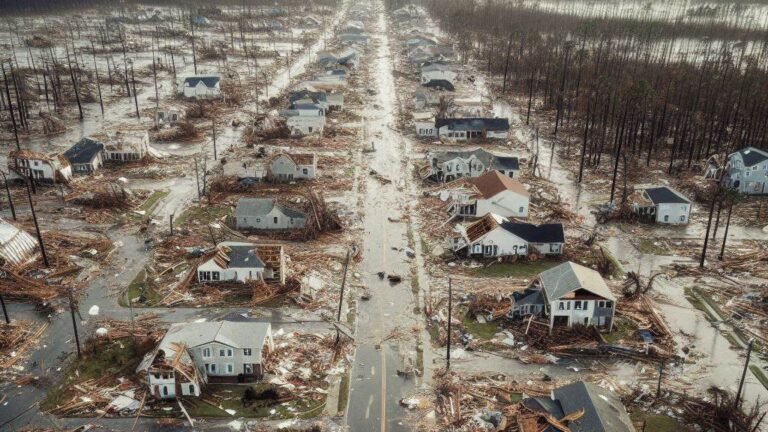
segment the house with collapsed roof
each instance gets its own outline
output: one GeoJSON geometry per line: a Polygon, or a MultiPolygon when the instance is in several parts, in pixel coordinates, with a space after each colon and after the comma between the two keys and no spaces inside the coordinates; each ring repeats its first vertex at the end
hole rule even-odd
{"type": "Polygon", "coordinates": [[[351,69],[356,68],[360,60],[360,54],[354,47],[348,47],[336,55],[328,51],[319,51],[317,55],[317,60],[325,69],[331,69],[339,66],[343,66],[351,69]]]}
{"type": "Polygon", "coordinates": [[[470,150],[458,151],[431,152],[427,154],[428,166],[423,174],[424,177],[440,182],[449,182],[462,177],[476,177],[493,170],[511,178],[519,178],[519,161],[517,157],[496,154],[480,148],[470,150]]]}
{"type": "Polygon", "coordinates": [[[252,382],[260,380],[264,374],[262,364],[274,347],[270,323],[241,318],[237,320],[225,319],[221,321],[176,323],[172,324],[156,348],[147,354],[137,368],[136,373],[145,375],[149,393],[157,399],[171,399],[183,396],[199,397],[205,385],[209,383],[227,383],[252,382]]]}
{"type": "Polygon", "coordinates": [[[736,152],[729,154],[725,169],[725,174],[723,180],[726,186],[733,188],[744,194],[753,195],[768,194],[768,152],[752,147],[746,147],[736,152]]]}
{"type": "Polygon", "coordinates": [[[31,258],[38,245],[37,240],[30,234],[0,217],[0,257],[7,263],[17,265],[25,262],[31,258]]]}
{"type": "Polygon", "coordinates": [[[25,149],[23,150],[12,150],[9,154],[8,159],[9,179],[20,180],[32,179],[37,182],[47,183],[68,182],[72,176],[72,168],[68,160],[64,155],[57,153],[48,154],[25,149]]]}
{"type": "Polygon", "coordinates": [[[197,281],[203,283],[265,281],[273,281],[285,284],[285,259],[283,247],[279,245],[266,245],[243,242],[227,242],[218,243],[211,257],[198,265],[197,270],[197,281]]]}
{"type": "Polygon", "coordinates": [[[104,144],[96,139],[89,137],[84,137],[67,150],[64,155],[70,163],[75,174],[89,174],[94,172],[103,166],[104,158],[104,144]]]}
{"type": "Polygon", "coordinates": [[[498,215],[488,213],[479,220],[466,227],[457,224],[455,230],[460,234],[452,240],[452,248],[455,253],[470,257],[497,258],[519,256],[527,256],[534,253],[538,255],[557,256],[562,254],[565,242],[563,225],[558,223],[537,225],[512,222],[498,215]]]}
{"type": "Polygon", "coordinates": [[[105,160],[116,162],[129,162],[142,160],[149,152],[149,136],[147,131],[141,132],[118,131],[108,139],[105,145],[104,156],[105,160]]]}
{"type": "Polygon", "coordinates": [[[180,87],[179,92],[185,97],[195,99],[199,99],[218,98],[221,94],[220,84],[222,79],[217,75],[194,75],[185,77],[180,87]]]}
{"type": "Polygon", "coordinates": [[[290,107],[293,109],[298,105],[316,104],[323,110],[325,114],[332,110],[343,110],[344,104],[344,98],[343,94],[335,92],[325,92],[305,90],[293,91],[289,96],[290,107]]]}
{"type": "Polygon", "coordinates": [[[490,213],[504,217],[527,218],[529,209],[530,195],[523,184],[518,181],[495,170],[491,170],[482,175],[467,180],[468,189],[463,189],[452,193],[450,214],[463,217],[480,217],[490,213]]]}
{"type": "Polygon", "coordinates": [[[276,182],[288,182],[296,180],[304,180],[315,179],[317,172],[317,156],[313,153],[278,153],[270,158],[267,169],[266,176],[268,180],[276,182]]]}
{"type": "Polygon", "coordinates": [[[300,24],[305,27],[309,28],[313,28],[318,27],[322,24],[322,20],[316,16],[310,14],[305,16],[300,19],[300,24]]]}
{"type": "Polygon", "coordinates": [[[456,81],[458,75],[449,65],[438,63],[430,63],[432,64],[425,65],[421,67],[421,84],[426,84],[432,81],[445,81],[450,83],[453,85],[456,81]]]}
{"type": "Polygon", "coordinates": [[[538,428],[531,430],[539,430],[545,432],[557,432],[563,429],[550,424],[552,419],[563,425],[567,425],[568,430],[575,432],[636,432],[633,423],[620,399],[610,391],[583,381],[579,381],[568,385],[557,388],[551,391],[549,397],[524,397],[521,403],[527,410],[518,418],[518,422],[524,424],[534,423],[538,428]],[[545,417],[540,422],[538,417],[545,417]]]}
{"type": "Polygon", "coordinates": [[[235,214],[235,218],[236,228],[240,230],[287,230],[300,229],[304,227],[306,222],[307,217],[305,213],[294,208],[281,204],[274,199],[266,198],[241,198],[237,203],[235,214]]]}
{"type": "Polygon", "coordinates": [[[167,125],[171,126],[183,120],[185,116],[185,111],[183,108],[173,107],[159,110],[156,113],[156,120],[158,125],[163,126],[167,125]]]}
{"type": "Polygon", "coordinates": [[[279,115],[285,119],[286,125],[289,129],[292,136],[301,136],[315,134],[322,135],[326,121],[325,112],[321,106],[315,103],[296,103],[291,109],[281,111],[279,115]]]}
{"type": "Polygon", "coordinates": [[[679,192],[667,186],[661,186],[657,187],[649,187],[641,190],[639,194],[635,194],[632,205],[632,211],[641,218],[658,223],[673,224],[686,224],[689,222],[691,207],[691,201],[679,192]]]}
{"type": "Polygon", "coordinates": [[[550,332],[553,327],[579,325],[603,327],[612,331],[616,306],[616,298],[600,274],[596,271],[569,261],[540,273],[526,290],[514,293],[512,307],[508,315],[512,318],[526,317],[530,315],[546,317],[549,321],[550,332]]]}

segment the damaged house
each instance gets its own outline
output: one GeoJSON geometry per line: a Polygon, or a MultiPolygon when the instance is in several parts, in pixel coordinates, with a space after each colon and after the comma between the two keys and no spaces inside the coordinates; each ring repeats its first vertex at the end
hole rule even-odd
{"type": "Polygon", "coordinates": [[[525,291],[514,293],[512,307],[509,313],[509,318],[517,318],[531,315],[549,318],[550,333],[553,327],[579,325],[605,327],[612,331],[616,306],[616,298],[600,274],[596,271],[569,261],[540,273],[530,286],[525,291]]]}
{"type": "Polygon", "coordinates": [[[432,81],[445,81],[450,83],[453,85],[456,81],[457,77],[457,73],[453,70],[451,66],[439,63],[431,63],[421,67],[421,84],[426,84],[432,81]]]}
{"type": "Polygon", "coordinates": [[[519,177],[519,161],[517,157],[498,155],[478,148],[473,150],[463,151],[433,152],[428,154],[429,168],[425,176],[439,182],[448,182],[463,177],[477,177],[488,171],[494,170],[513,179],[519,177]]]}
{"type": "Polygon", "coordinates": [[[268,163],[266,176],[268,180],[276,182],[288,182],[296,180],[308,180],[316,178],[317,168],[317,156],[313,153],[279,153],[271,158],[268,163]]]}
{"type": "Polygon", "coordinates": [[[52,154],[47,154],[24,149],[26,150],[14,150],[9,153],[8,159],[9,177],[16,180],[25,180],[30,178],[38,182],[48,183],[67,182],[72,178],[72,168],[69,162],[64,155],[56,153],[52,154]]]}
{"type": "Polygon", "coordinates": [[[768,152],[752,147],[747,147],[729,155],[725,171],[724,184],[745,194],[750,195],[768,194],[768,152]]]}
{"type": "Polygon", "coordinates": [[[535,430],[547,432],[557,432],[567,425],[567,430],[574,432],[636,432],[632,422],[620,399],[610,391],[583,381],[578,381],[551,391],[550,397],[527,397],[520,403],[531,413],[524,413],[518,421],[520,425],[524,425],[523,430],[535,430]],[[553,426],[553,420],[557,422],[557,426],[553,426]]]}
{"type": "Polygon", "coordinates": [[[673,224],[687,224],[689,220],[691,208],[691,202],[679,192],[671,188],[664,186],[647,188],[643,189],[635,201],[632,205],[633,212],[642,218],[658,223],[673,224]]]}
{"type": "Polygon", "coordinates": [[[147,132],[127,132],[117,131],[106,144],[104,154],[105,160],[116,162],[128,162],[141,160],[149,153],[149,136],[147,132]]]}
{"type": "Polygon", "coordinates": [[[4,219],[0,218],[0,256],[5,262],[16,265],[24,262],[30,259],[38,245],[37,240],[30,234],[4,219]]]}
{"type": "Polygon", "coordinates": [[[273,281],[285,284],[285,259],[283,247],[279,245],[258,245],[253,243],[237,242],[221,242],[217,246],[212,256],[197,266],[197,281],[203,283],[230,282],[273,281]]]}
{"type": "Polygon", "coordinates": [[[105,147],[103,143],[93,138],[85,137],[67,150],[64,155],[71,164],[73,172],[77,174],[89,174],[94,172],[103,166],[104,152],[105,147]]]}
{"type": "Polygon", "coordinates": [[[201,396],[202,388],[208,383],[221,383],[252,382],[260,380],[264,374],[262,366],[264,359],[274,348],[270,323],[242,319],[225,321],[176,323],[172,324],[157,347],[145,356],[137,368],[136,373],[146,374],[146,381],[151,395],[158,399],[170,399],[182,396],[201,396]]]}
{"type": "Polygon", "coordinates": [[[302,105],[315,104],[322,108],[325,114],[332,110],[343,111],[344,103],[344,97],[342,93],[326,92],[315,92],[307,90],[300,90],[290,94],[289,99],[292,109],[295,109],[297,105],[302,105]]]}
{"type": "Polygon", "coordinates": [[[307,216],[302,212],[293,208],[285,206],[279,203],[275,199],[263,198],[241,198],[237,204],[235,212],[236,228],[240,230],[286,230],[299,229],[305,227],[307,216]]]}
{"type": "Polygon", "coordinates": [[[315,103],[303,103],[301,104],[294,104],[292,108],[288,110],[284,110],[280,112],[280,116],[284,118],[287,126],[292,136],[302,136],[314,134],[322,135],[326,121],[325,112],[321,106],[315,103]]]}
{"type": "Polygon", "coordinates": [[[537,225],[511,222],[505,218],[489,213],[479,220],[466,227],[457,224],[456,230],[461,234],[452,240],[452,249],[456,253],[471,257],[496,258],[526,256],[530,254],[537,254],[549,256],[562,255],[565,241],[563,225],[559,223],[537,225]]]}
{"type": "Polygon", "coordinates": [[[451,214],[464,217],[479,217],[491,213],[504,217],[524,218],[528,217],[530,195],[522,183],[493,169],[478,177],[467,179],[468,184],[472,190],[453,193],[452,204],[450,210],[451,214]]]}

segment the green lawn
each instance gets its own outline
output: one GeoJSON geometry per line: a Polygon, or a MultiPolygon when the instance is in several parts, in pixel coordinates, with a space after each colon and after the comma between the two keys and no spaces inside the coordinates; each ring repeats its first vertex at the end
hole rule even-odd
{"type": "Polygon", "coordinates": [[[101,378],[108,375],[115,375],[115,386],[117,377],[122,376],[131,376],[139,362],[147,351],[147,347],[143,349],[138,347],[130,337],[119,341],[100,341],[96,348],[88,349],[83,345],[83,357],[78,359],[67,368],[64,374],[64,381],[51,388],[40,406],[41,410],[45,411],[63,404],[69,403],[73,395],[70,391],[73,385],[92,379],[101,378]]]}
{"type": "Polygon", "coordinates": [[[142,269],[128,286],[128,288],[118,300],[119,304],[124,307],[128,307],[129,305],[128,298],[135,299],[143,294],[147,300],[142,303],[134,303],[133,307],[149,306],[153,306],[162,299],[161,295],[156,291],[146,279],[146,270],[142,269]]]}
{"type": "Polygon", "coordinates": [[[666,248],[656,245],[653,240],[644,238],[639,241],[638,248],[639,252],[648,254],[661,255],[666,255],[670,252],[666,248]]]}
{"type": "Polygon", "coordinates": [[[349,379],[351,371],[349,371],[341,378],[338,400],[337,412],[341,412],[345,410],[348,402],[349,392],[349,388],[350,384],[349,379]]]}
{"type": "Polygon", "coordinates": [[[325,403],[325,399],[317,400],[303,400],[299,399],[284,403],[274,399],[255,400],[247,406],[243,405],[242,398],[244,393],[248,387],[253,387],[258,394],[274,386],[264,383],[246,385],[226,384],[209,384],[205,390],[206,393],[220,400],[220,408],[195,398],[189,398],[185,400],[184,405],[191,417],[242,417],[259,418],[263,417],[282,418],[289,418],[301,416],[309,410],[314,416],[314,411],[325,403]],[[234,416],[227,413],[225,409],[230,409],[236,412],[234,416]],[[289,406],[293,408],[293,412],[288,410],[289,406]],[[273,409],[275,414],[270,414],[273,409]]]}
{"type": "Polygon", "coordinates": [[[475,319],[470,317],[468,313],[464,312],[462,315],[462,323],[468,332],[479,339],[486,340],[492,339],[496,333],[500,331],[498,325],[492,322],[484,323],[485,324],[479,322],[475,319]]]}
{"type": "Polygon", "coordinates": [[[756,365],[750,365],[749,367],[751,371],[760,382],[767,390],[768,388],[768,378],[765,374],[763,370],[762,370],[756,365]]]}
{"type": "Polygon", "coordinates": [[[476,268],[472,272],[479,277],[505,277],[526,278],[536,275],[561,263],[561,261],[541,259],[536,261],[523,261],[512,263],[494,263],[488,266],[476,268]]]}
{"type": "Polygon", "coordinates": [[[150,195],[140,207],[139,209],[145,211],[149,213],[152,209],[159,201],[171,192],[168,190],[157,190],[152,192],[150,195]]]}
{"type": "MultiPolygon", "coordinates": [[[[608,333],[604,333],[603,336],[607,342],[612,344],[617,342],[622,339],[628,339],[632,338],[636,330],[636,327],[632,325],[624,319],[617,318],[612,332],[608,333]]],[[[634,336],[635,338],[639,340],[639,336],[634,336]]]]}
{"type": "Polygon", "coordinates": [[[215,221],[219,221],[226,216],[230,216],[232,213],[232,209],[228,206],[210,205],[208,206],[193,206],[188,208],[174,220],[174,226],[181,226],[189,221],[194,220],[204,224],[208,224],[215,221]]]}
{"type": "Polygon", "coordinates": [[[686,432],[691,429],[685,427],[674,418],[662,415],[647,415],[646,413],[636,412],[631,415],[632,420],[642,428],[643,422],[645,420],[645,429],[637,429],[651,432],[686,432]]]}

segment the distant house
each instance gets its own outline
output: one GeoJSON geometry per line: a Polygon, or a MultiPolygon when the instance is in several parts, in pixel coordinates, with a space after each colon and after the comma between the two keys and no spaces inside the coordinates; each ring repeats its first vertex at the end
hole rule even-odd
{"type": "Polygon", "coordinates": [[[737,190],[742,193],[750,195],[768,194],[768,152],[752,147],[747,147],[729,155],[725,171],[724,181],[725,185],[737,190]]]}
{"type": "MultiPolygon", "coordinates": [[[[636,432],[633,423],[620,399],[610,391],[583,381],[580,381],[552,390],[549,397],[527,397],[520,403],[532,413],[537,413],[560,422],[567,420],[568,430],[575,432],[636,432]]],[[[544,432],[554,432],[558,430],[549,425],[544,432]]]]}
{"type": "Polygon", "coordinates": [[[436,125],[437,135],[442,139],[446,139],[452,141],[469,141],[473,139],[505,139],[508,137],[509,125],[508,119],[504,118],[445,118],[436,120],[436,125]]]}
{"type": "Polygon", "coordinates": [[[689,220],[691,208],[691,202],[679,192],[671,188],[664,186],[648,188],[642,190],[640,197],[632,206],[633,212],[642,218],[660,223],[673,224],[687,224],[689,220]]]}
{"type": "Polygon", "coordinates": [[[282,245],[258,245],[253,243],[233,242],[223,242],[218,244],[212,257],[199,265],[197,269],[197,280],[202,283],[214,283],[224,281],[246,282],[263,280],[268,281],[275,281],[285,284],[285,259],[282,245]]]}
{"type": "Polygon", "coordinates": [[[296,103],[293,109],[284,110],[279,113],[285,120],[287,126],[292,136],[302,136],[314,134],[322,135],[326,121],[324,109],[320,105],[312,103],[308,104],[300,104],[296,103]]]}
{"type": "Polygon", "coordinates": [[[581,325],[605,327],[612,331],[616,305],[616,298],[597,271],[569,261],[556,266],[539,274],[527,290],[514,294],[512,308],[509,313],[510,318],[522,317],[532,315],[548,317],[550,330],[555,326],[565,326],[570,327],[577,324],[581,325]]]}
{"type": "Polygon", "coordinates": [[[5,262],[16,265],[21,264],[30,259],[38,244],[37,240],[28,233],[0,217],[0,256],[5,262]]]}
{"type": "Polygon", "coordinates": [[[343,110],[344,104],[344,97],[342,93],[324,92],[314,92],[307,90],[293,91],[289,96],[289,101],[293,110],[298,105],[316,104],[326,113],[331,110],[343,110]]]}
{"type": "Polygon", "coordinates": [[[72,168],[69,162],[64,155],[56,153],[51,154],[47,154],[24,149],[25,150],[12,150],[9,154],[8,158],[9,178],[16,180],[25,180],[30,178],[37,182],[47,183],[68,182],[72,176],[72,168]]]}
{"type": "Polygon", "coordinates": [[[75,174],[89,174],[94,172],[100,168],[103,164],[104,144],[92,138],[84,137],[65,152],[64,155],[70,163],[75,174]]]}
{"type": "Polygon", "coordinates": [[[327,71],[323,74],[318,75],[314,78],[317,80],[324,81],[332,81],[345,82],[347,75],[346,70],[342,69],[332,69],[327,71]]]}
{"type": "Polygon", "coordinates": [[[273,199],[265,198],[241,198],[238,202],[236,207],[235,214],[236,225],[237,229],[270,230],[286,230],[299,229],[304,227],[306,222],[306,214],[293,208],[280,204],[273,199]]]}
{"type": "Polygon", "coordinates": [[[454,91],[455,88],[452,82],[447,80],[441,79],[432,79],[427,82],[422,84],[425,87],[432,88],[438,90],[454,91]]]}
{"type": "Polygon", "coordinates": [[[453,239],[452,249],[456,253],[471,257],[496,258],[514,256],[526,256],[532,253],[550,256],[562,255],[565,240],[563,225],[558,223],[537,225],[522,223],[513,223],[500,216],[489,213],[482,218],[466,227],[457,226],[460,236],[453,239]]]}
{"type": "Polygon", "coordinates": [[[362,34],[364,31],[364,25],[360,22],[350,22],[343,27],[342,26],[341,33],[344,34],[362,34]]]}
{"type": "Polygon", "coordinates": [[[432,46],[437,45],[437,42],[433,39],[423,36],[417,35],[407,39],[405,45],[410,49],[421,46],[432,46]]]}
{"type": "Polygon", "coordinates": [[[315,178],[317,171],[317,159],[315,153],[278,153],[269,160],[267,170],[267,179],[271,181],[282,182],[298,180],[307,180],[315,178]]]}
{"type": "Polygon", "coordinates": [[[204,386],[209,383],[227,383],[250,382],[260,380],[264,374],[262,363],[274,348],[270,323],[251,320],[225,320],[221,321],[176,323],[172,324],[156,348],[147,354],[136,369],[136,373],[145,374],[149,392],[155,399],[171,399],[183,396],[199,397],[204,386]]]}
{"type": "Polygon", "coordinates": [[[303,17],[302,17],[300,22],[304,27],[313,28],[318,27],[322,24],[322,20],[321,20],[317,17],[313,15],[308,15],[303,17]]]}
{"type": "MultiPolygon", "coordinates": [[[[426,107],[435,106],[439,104],[440,100],[440,96],[437,92],[426,89],[417,89],[414,94],[414,107],[417,109],[422,109],[426,107]]],[[[434,135],[434,130],[430,135],[434,135]]],[[[434,122],[431,126],[433,128],[434,126],[434,122]]],[[[423,133],[419,135],[424,135],[423,133]]]]}
{"type": "Polygon", "coordinates": [[[519,177],[519,161],[517,157],[494,154],[483,149],[478,148],[473,150],[461,151],[434,152],[427,155],[429,166],[427,177],[439,182],[448,182],[463,177],[477,177],[488,171],[494,170],[513,179],[519,177]]]}
{"type": "Polygon", "coordinates": [[[369,41],[369,36],[361,34],[345,33],[347,34],[342,34],[338,36],[339,40],[343,43],[350,44],[367,45],[369,41]]]}
{"type": "Polygon", "coordinates": [[[182,84],[181,91],[184,97],[195,99],[200,99],[215,98],[219,97],[221,93],[220,86],[220,77],[216,75],[209,75],[207,76],[199,75],[191,76],[185,78],[182,84]]]}
{"type": "Polygon", "coordinates": [[[156,118],[158,125],[173,125],[178,122],[184,119],[185,113],[183,109],[171,108],[157,111],[156,118]]]}
{"type": "Polygon", "coordinates": [[[129,132],[117,132],[105,143],[104,159],[108,161],[119,162],[128,162],[141,160],[149,153],[149,137],[147,132],[139,132],[135,133],[129,132]]]}
{"type": "Polygon", "coordinates": [[[421,67],[421,83],[426,84],[432,81],[445,81],[454,84],[457,77],[457,73],[453,71],[451,67],[447,65],[438,63],[433,63],[421,67]]]}
{"type": "Polygon", "coordinates": [[[458,192],[453,196],[451,213],[463,217],[480,217],[490,213],[504,217],[528,218],[530,194],[521,182],[492,169],[481,176],[468,179],[469,184],[473,186],[473,190],[468,192],[458,192]]]}
{"type": "Polygon", "coordinates": [[[318,52],[317,57],[318,61],[324,68],[329,69],[335,68],[338,66],[343,66],[349,68],[354,68],[358,66],[360,55],[356,49],[349,47],[335,55],[331,52],[323,51],[318,52]]]}

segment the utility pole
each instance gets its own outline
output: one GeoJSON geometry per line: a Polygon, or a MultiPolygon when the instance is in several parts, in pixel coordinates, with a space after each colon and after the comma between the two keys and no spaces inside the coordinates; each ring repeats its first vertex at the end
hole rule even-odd
{"type": "Polygon", "coordinates": [[[657,385],[657,392],[656,396],[657,400],[660,396],[661,392],[661,386],[665,363],[663,359],[660,363],[659,368],[659,373],[657,385]]]}
{"type": "Polygon", "coordinates": [[[446,360],[447,358],[446,367],[446,371],[450,370],[450,356],[451,344],[452,322],[452,280],[450,277],[448,280],[448,326],[447,341],[446,360]]]}
{"type": "Polygon", "coordinates": [[[134,99],[137,118],[138,119],[140,120],[140,115],[137,96],[136,91],[136,85],[134,71],[133,62],[131,59],[130,63],[131,67],[131,79],[134,99]]]}
{"type": "MultiPolygon", "coordinates": [[[[347,249],[347,251],[342,279],[342,283],[340,293],[339,303],[337,313],[337,323],[340,323],[342,307],[343,303],[345,287],[346,280],[348,267],[351,253],[350,249],[347,249]]],[[[336,339],[335,344],[338,344],[340,337],[339,330],[337,326],[336,339]]]]}
{"type": "Polygon", "coordinates": [[[50,266],[46,252],[43,240],[36,215],[32,198],[31,193],[30,186],[31,178],[26,183],[28,198],[31,211],[36,231],[37,236],[45,266],[50,269],[50,266]]]}
{"type": "Polygon", "coordinates": [[[734,204],[734,200],[730,200],[726,223],[720,254],[719,253],[718,258],[721,262],[724,258],[724,253],[726,245],[727,238],[731,217],[732,211],[734,204]]]}
{"type": "Polygon", "coordinates": [[[735,408],[738,409],[741,402],[741,395],[746,375],[747,370],[749,365],[754,339],[750,339],[748,344],[746,358],[742,374],[736,396],[735,401],[735,408]]]}
{"type": "Polygon", "coordinates": [[[6,175],[3,171],[0,170],[0,175],[2,175],[9,203],[9,205],[12,215],[13,221],[17,221],[16,213],[15,211],[15,207],[13,203],[12,195],[11,195],[6,175]]]}
{"type": "Polygon", "coordinates": [[[202,204],[199,175],[198,160],[196,156],[194,160],[195,162],[195,169],[197,186],[198,198],[199,203],[202,204]]]}
{"type": "Polygon", "coordinates": [[[700,259],[699,267],[703,268],[704,266],[709,238],[713,215],[716,202],[719,195],[719,185],[718,189],[714,191],[710,207],[707,227],[706,230],[703,247],[700,259]]]}
{"type": "Polygon", "coordinates": [[[75,315],[75,306],[76,308],[74,297],[74,288],[70,287],[69,299],[69,303],[71,315],[75,338],[77,348],[78,358],[81,358],[82,356],[80,345],[79,337],[75,315]]]}
{"type": "Polygon", "coordinates": [[[216,137],[216,128],[215,119],[212,119],[212,124],[213,140],[213,144],[214,160],[217,160],[217,156],[216,137]]]}
{"type": "Polygon", "coordinates": [[[9,315],[8,315],[5,303],[1,293],[0,294],[0,304],[2,307],[6,323],[6,324],[10,324],[10,322],[9,315]]]}
{"type": "Polygon", "coordinates": [[[0,62],[0,67],[2,71],[8,103],[9,110],[11,118],[17,150],[21,150],[18,135],[18,131],[14,113],[8,82],[8,79],[2,62],[0,62]]]}
{"type": "Polygon", "coordinates": [[[173,235],[173,224],[174,214],[170,214],[172,215],[169,215],[170,234],[172,237],[173,235]]]}

